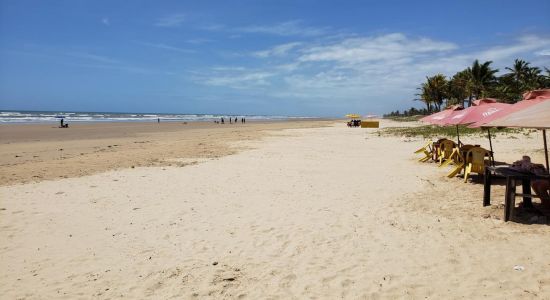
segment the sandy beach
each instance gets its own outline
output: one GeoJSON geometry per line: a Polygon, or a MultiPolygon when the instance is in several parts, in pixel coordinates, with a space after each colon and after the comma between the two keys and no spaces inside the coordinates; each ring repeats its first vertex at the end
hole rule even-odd
{"type": "Polygon", "coordinates": [[[214,158],[235,153],[239,150],[229,142],[257,139],[268,134],[270,130],[324,126],[332,122],[324,120],[295,121],[254,121],[243,124],[222,125],[209,122],[164,122],[160,123],[130,122],[95,123],[74,123],[67,129],[58,128],[58,124],[1,124],[0,129],[0,185],[5,185],[88,175],[113,169],[146,166],[167,166],[176,165],[181,166],[195,162],[197,158],[214,158]]]}
{"type": "MultiPolygon", "coordinates": [[[[65,137],[48,135],[55,129],[0,126],[2,138],[0,204],[0,299],[73,299],[77,298],[184,299],[426,299],[550,299],[550,258],[548,254],[550,231],[548,223],[502,222],[504,186],[494,185],[492,206],[482,207],[483,186],[478,176],[465,184],[461,178],[445,178],[448,169],[439,168],[433,163],[419,163],[414,151],[425,142],[422,138],[386,136],[376,129],[349,129],[342,121],[305,121],[226,126],[180,124],[143,125],[129,129],[124,124],[104,128],[79,126],[64,131],[65,137]]],[[[534,162],[543,163],[541,132],[527,134],[499,135],[493,142],[497,160],[511,163],[527,153],[534,162]]],[[[463,137],[465,142],[487,146],[487,140],[482,135],[463,137]]],[[[382,127],[415,125],[382,120],[382,127]]]]}

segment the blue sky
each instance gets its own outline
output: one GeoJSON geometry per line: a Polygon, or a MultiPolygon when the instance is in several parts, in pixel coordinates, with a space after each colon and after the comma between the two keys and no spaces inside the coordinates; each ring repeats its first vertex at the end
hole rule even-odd
{"type": "Polygon", "coordinates": [[[78,1],[50,1],[0,0],[0,109],[252,114],[338,116],[348,113],[381,113],[420,105],[414,100],[416,89],[426,76],[441,73],[449,76],[469,66],[475,58],[494,61],[494,66],[502,70],[517,58],[528,60],[534,65],[550,67],[550,1],[309,1],[78,1]]]}

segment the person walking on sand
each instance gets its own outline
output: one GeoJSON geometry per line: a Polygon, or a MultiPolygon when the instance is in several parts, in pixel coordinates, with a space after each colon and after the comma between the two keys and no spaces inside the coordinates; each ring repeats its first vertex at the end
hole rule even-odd
{"type": "Polygon", "coordinates": [[[236,116],[234,121],[236,125],[237,121],[238,123],[238,118],[236,116]]]}
{"type": "Polygon", "coordinates": [[[160,118],[159,119],[158,117],[157,122],[160,123],[160,118]]]}
{"type": "Polygon", "coordinates": [[[230,124],[232,124],[232,119],[233,118],[229,117],[230,124]]]}

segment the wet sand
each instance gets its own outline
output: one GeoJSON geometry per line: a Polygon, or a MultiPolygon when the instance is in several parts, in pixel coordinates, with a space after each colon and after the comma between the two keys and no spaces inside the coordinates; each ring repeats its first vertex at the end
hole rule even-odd
{"type": "Polygon", "coordinates": [[[332,122],[324,120],[299,120],[297,121],[273,121],[269,122],[249,121],[245,124],[216,124],[209,122],[176,122],[146,123],[142,122],[128,123],[81,123],[71,124],[69,128],[58,128],[56,124],[39,124],[17,125],[5,124],[0,125],[0,185],[6,185],[88,175],[113,169],[146,166],[158,166],[181,165],[192,163],[195,158],[214,158],[235,153],[239,150],[228,143],[236,141],[260,139],[268,132],[290,128],[304,128],[324,126],[332,122]],[[179,160],[186,158],[191,159],[184,162],[173,161],[175,158],[179,160]]]}

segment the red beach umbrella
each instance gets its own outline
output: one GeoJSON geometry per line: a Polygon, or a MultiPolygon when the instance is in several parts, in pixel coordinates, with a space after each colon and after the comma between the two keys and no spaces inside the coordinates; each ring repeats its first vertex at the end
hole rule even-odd
{"type": "Polygon", "coordinates": [[[546,129],[550,129],[550,97],[545,100],[525,100],[520,102],[532,101],[532,103],[528,106],[510,113],[505,116],[487,123],[485,126],[494,127],[507,127],[530,128],[542,129],[543,133],[543,138],[545,153],[546,167],[549,171],[549,166],[548,151],[546,135],[546,129]]]}
{"type": "MultiPolygon", "coordinates": [[[[428,123],[435,125],[442,125],[442,121],[452,114],[463,109],[463,107],[459,105],[453,105],[447,109],[420,119],[420,121],[428,123]]],[[[457,127],[457,143],[460,144],[460,139],[458,129],[458,125],[457,127]]]]}
{"type": "Polygon", "coordinates": [[[467,127],[473,128],[484,127],[493,127],[491,126],[484,126],[494,120],[501,118],[511,113],[525,109],[542,101],[546,101],[550,100],[550,89],[546,89],[544,90],[537,90],[525,93],[524,94],[524,99],[497,112],[492,114],[484,119],[474,123],[467,127]]]}
{"type": "Polygon", "coordinates": [[[469,107],[463,110],[457,111],[454,112],[443,120],[442,121],[443,125],[449,125],[470,124],[478,122],[482,122],[486,119],[495,114],[505,109],[512,105],[504,103],[499,103],[493,100],[493,102],[486,101],[480,102],[479,101],[477,105],[469,107]]]}
{"type": "Polygon", "coordinates": [[[457,110],[461,110],[462,108],[461,106],[455,105],[444,110],[430,115],[422,118],[421,117],[420,121],[423,122],[436,125],[442,125],[439,123],[452,113],[457,110]]]}
{"type": "MultiPolygon", "coordinates": [[[[469,124],[482,121],[500,111],[505,109],[512,105],[503,103],[498,103],[496,99],[488,98],[484,98],[473,101],[473,105],[463,110],[456,111],[449,115],[441,121],[443,125],[456,125],[458,136],[458,125],[463,124],[469,124]]],[[[488,136],[491,153],[493,151],[491,137],[490,133],[490,129],[488,127],[488,136]]]]}
{"type": "MultiPolygon", "coordinates": [[[[486,126],[495,127],[512,127],[527,128],[546,129],[550,129],[550,98],[545,101],[536,101],[532,104],[524,109],[518,110],[498,119],[492,121],[486,124],[486,126]]],[[[531,101],[530,99],[525,101],[531,101]]]]}

